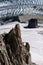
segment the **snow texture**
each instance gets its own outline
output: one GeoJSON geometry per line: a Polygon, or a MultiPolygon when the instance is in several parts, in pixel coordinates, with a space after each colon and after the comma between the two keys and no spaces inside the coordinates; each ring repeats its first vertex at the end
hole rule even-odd
{"type": "Polygon", "coordinates": [[[6,2],[6,1],[16,4],[37,4],[42,5],[43,4],[43,0],[0,0],[0,2],[6,2]]]}

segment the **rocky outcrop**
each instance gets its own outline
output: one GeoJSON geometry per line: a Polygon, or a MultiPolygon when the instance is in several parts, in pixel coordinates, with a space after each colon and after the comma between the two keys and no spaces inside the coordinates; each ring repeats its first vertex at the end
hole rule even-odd
{"type": "Polygon", "coordinates": [[[28,28],[36,28],[38,23],[37,19],[30,19],[29,21],[28,28]]]}
{"type": "Polygon", "coordinates": [[[28,42],[27,41],[25,46],[22,41],[20,27],[18,23],[15,27],[16,28],[14,28],[7,34],[2,34],[0,37],[0,65],[31,65],[32,61],[31,63],[31,55],[30,50],[30,46],[28,42]]]}

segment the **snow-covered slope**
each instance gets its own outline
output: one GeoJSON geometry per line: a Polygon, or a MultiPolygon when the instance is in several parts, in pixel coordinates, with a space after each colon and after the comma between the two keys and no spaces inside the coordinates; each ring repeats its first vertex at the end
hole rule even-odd
{"type": "Polygon", "coordinates": [[[2,0],[0,1],[0,18],[1,16],[5,16],[6,17],[8,14],[9,16],[11,15],[12,16],[12,15],[27,14],[29,13],[29,14],[32,13],[32,14],[41,14],[42,15],[43,14],[43,11],[39,11],[40,8],[42,8],[43,9],[43,6],[42,5],[43,5],[43,0],[2,0]],[[15,5],[18,7],[13,9],[13,7],[15,5]],[[35,4],[36,7],[36,9],[34,8],[34,5],[31,4],[35,4]],[[40,4],[40,5],[36,5],[36,4],[40,4]],[[9,5],[13,5],[13,6],[9,6],[9,5]],[[7,6],[7,7],[3,7],[3,6],[7,6]],[[21,5],[21,8],[20,5],[21,5]],[[28,4],[30,4],[28,5],[28,4]],[[8,8],[8,7],[10,7],[8,8]],[[26,4],[27,4],[27,5],[26,4]],[[30,5],[30,6],[29,6],[30,5]],[[2,8],[1,7],[2,7],[2,8]],[[10,8],[10,9],[9,9],[10,8]],[[14,13],[14,14],[13,14],[14,13]]]}
{"type": "Polygon", "coordinates": [[[38,28],[34,29],[27,29],[26,31],[26,29],[22,31],[22,39],[25,43],[26,42],[28,41],[31,47],[32,60],[34,62],[38,65],[43,65],[43,35],[39,34],[37,34],[41,31],[43,31],[43,28],[38,28]]]}
{"type": "Polygon", "coordinates": [[[9,4],[8,5],[12,4],[16,5],[21,4],[19,5],[26,4],[34,4],[43,5],[43,0],[0,0],[0,3],[4,3],[5,5],[9,4]]]}
{"type": "Polygon", "coordinates": [[[13,4],[9,1],[3,1],[1,2],[0,3],[0,7],[4,6],[8,6],[13,4]]]}
{"type": "Polygon", "coordinates": [[[43,4],[43,0],[8,0],[10,1],[23,4],[43,4]]]}
{"type": "Polygon", "coordinates": [[[43,5],[43,0],[10,0],[14,3],[23,4],[36,4],[43,5]]]}

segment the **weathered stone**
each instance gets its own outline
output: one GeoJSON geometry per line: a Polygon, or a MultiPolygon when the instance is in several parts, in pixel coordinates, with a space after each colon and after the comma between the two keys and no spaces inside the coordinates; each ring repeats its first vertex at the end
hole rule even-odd
{"type": "Polygon", "coordinates": [[[31,65],[31,59],[30,46],[28,42],[27,41],[25,46],[24,47],[21,36],[21,32],[19,24],[18,24],[14,27],[16,28],[14,28],[7,34],[2,35],[3,37],[1,39],[0,44],[2,40],[3,41],[2,44],[4,43],[4,47],[1,48],[4,48],[0,50],[0,59],[1,65],[26,65],[27,64],[31,65]],[[4,64],[2,64],[2,63],[3,63],[4,64]]]}
{"type": "Polygon", "coordinates": [[[37,19],[30,19],[29,21],[28,28],[36,28],[37,26],[37,22],[38,24],[37,19]]]}

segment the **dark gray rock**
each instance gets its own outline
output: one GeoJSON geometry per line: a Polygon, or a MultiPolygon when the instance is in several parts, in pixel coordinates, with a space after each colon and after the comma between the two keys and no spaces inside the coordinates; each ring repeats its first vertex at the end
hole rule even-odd
{"type": "Polygon", "coordinates": [[[37,22],[38,24],[37,19],[30,19],[29,21],[28,28],[36,28],[37,26],[37,22]]]}

